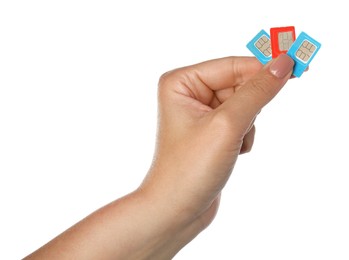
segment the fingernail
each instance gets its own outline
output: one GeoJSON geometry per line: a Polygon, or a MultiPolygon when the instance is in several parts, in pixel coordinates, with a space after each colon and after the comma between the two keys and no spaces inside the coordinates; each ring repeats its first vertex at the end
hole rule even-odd
{"type": "Polygon", "coordinates": [[[292,71],[294,64],[294,62],[292,58],[285,54],[281,54],[273,61],[269,68],[271,73],[272,74],[276,77],[281,79],[282,78],[289,74],[290,71],[292,71]]]}

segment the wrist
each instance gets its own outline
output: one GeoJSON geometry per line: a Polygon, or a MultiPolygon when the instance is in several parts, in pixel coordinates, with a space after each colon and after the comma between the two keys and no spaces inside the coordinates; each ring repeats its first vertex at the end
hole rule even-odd
{"type": "Polygon", "coordinates": [[[168,241],[168,248],[172,244],[177,246],[178,251],[208,226],[214,218],[218,209],[220,197],[220,193],[217,194],[215,198],[199,203],[193,201],[200,201],[193,192],[189,195],[188,191],[188,187],[184,188],[185,185],[183,179],[179,178],[175,180],[169,176],[176,176],[168,172],[172,167],[163,168],[158,165],[151,169],[146,178],[140,187],[135,193],[135,196],[139,196],[142,199],[146,209],[146,213],[156,219],[159,230],[163,231],[161,241],[168,241]]]}
{"type": "Polygon", "coordinates": [[[203,176],[206,174],[198,174],[196,169],[186,169],[189,167],[184,167],[163,158],[154,163],[139,189],[148,200],[156,203],[158,207],[163,209],[164,214],[168,214],[173,220],[177,226],[185,226],[194,221],[208,210],[215,202],[220,195],[220,190],[210,187],[212,182],[207,185],[198,179],[199,175],[203,176]]]}
{"type": "MultiPolygon", "coordinates": [[[[184,214],[175,210],[165,196],[162,197],[156,192],[151,191],[143,187],[141,187],[129,195],[135,210],[134,215],[139,215],[139,220],[143,223],[138,223],[141,228],[142,226],[142,234],[139,234],[136,230],[135,237],[140,236],[138,241],[145,242],[145,244],[140,246],[139,252],[135,254],[135,257],[129,259],[171,259],[188,243],[199,233],[198,228],[193,228],[193,225],[184,214]]],[[[137,251],[137,248],[133,248],[133,252],[137,251]]]]}
{"type": "Polygon", "coordinates": [[[147,222],[143,224],[150,228],[146,238],[140,239],[148,244],[144,250],[140,251],[140,254],[136,254],[136,257],[131,259],[171,259],[185,246],[192,240],[211,223],[215,216],[218,208],[220,195],[219,197],[213,201],[209,208],[200,214],[195,215],[195,216],[181,210],[178,211],[176,207],[172,207],[170,201],[166,200],[165,197],[159,198],[157,192],[150,192],[142,187],[135,192],[132,196],[139,197],[142,202],[143,206],[138,208],[144,208],[144,214],[147,216],[142,215],[142,220],[147,222]]]}

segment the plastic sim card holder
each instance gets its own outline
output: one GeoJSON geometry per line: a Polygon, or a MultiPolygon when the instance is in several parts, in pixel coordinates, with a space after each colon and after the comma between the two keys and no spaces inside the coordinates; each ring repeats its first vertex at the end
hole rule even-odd
{"type": "Polygon", "coordinates": [[[271,53],[270,36],[263,30],[261,30],[246,46],[257,58],[262,64],[265,64],[271,60],[271,53]]]}
{"type": "Polygon", "coordinates": [[[294,68],[293,75],[297,77],[300,77],[306,68],[307,68],[314,57],[319,50],[321,46],[321,44],[307,34],[303,32],[297,37],[297,39],[296,40],[288,51],[287,54],[295,61],[295,65],[294,68]]]}
{"type": "Polygon", "coordinates": [[[289,26],[287,27],[281,27],[271,28],[270,31],[271,44],[272,54],[272,58],[276,58],[278,56],[282,53],[287,53],[287,52],[295,40],[296,38],[295,31],[295,27],[293,26],[289,26]]]}

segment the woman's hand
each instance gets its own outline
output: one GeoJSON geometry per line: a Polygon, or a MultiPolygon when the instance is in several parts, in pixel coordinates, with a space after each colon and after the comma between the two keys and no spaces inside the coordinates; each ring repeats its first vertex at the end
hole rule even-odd
{"type": "Polygon", "coordinates": [[[263,107],[274,97],[290,78],[294,63],[292,59],[286,55],[282,55],[263,67],[255,58],[247,57],[231,57],[204,62],[199,64],[170,71],[162,76],[159,83],[159,122],[157,148],[154,160],[153,166],[143,184],[142,188],[152,194],[156,194],[157,200],[169,203],[178,219],[187,222],[200,222],[196,231],[197,233],[208,225],[213,219],[218,206],[221,191],[228,180],[239,154],[247,152],[252,148],[255,131],[254,120],[263,107]]]}
{"type": "Polygon", "coordinates": [[[239,154],[249,151],[252,147],[255,129],[253,123],[258,113],[279,91],[291,76],[294,61],[286,55],[282,55],[263,67],[255,58],[241,57],[233,57],[214,60],[168,72],[161,77],[159,85],[159,122],[157,146],[153,164],[141,186],[136,191],[105,206],[78,223],[26,258],[27,259],[138,259],[170,259],[208,225],[213,219],[218,208],[220,193],[228,180],[239,154]]]}

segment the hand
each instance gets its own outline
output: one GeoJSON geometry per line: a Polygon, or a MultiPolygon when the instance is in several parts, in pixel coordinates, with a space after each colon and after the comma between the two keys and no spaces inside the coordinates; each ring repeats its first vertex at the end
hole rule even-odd
{"type": "Polygon", "coordinates": [[[294,63],[287,55],[282,55],[263,67],[255,58],[235,57],[214,60],[168,72],[161,77],[159,85],[159,124],[157,146],[153,164],[141,186],[134,192],[109,204],[93,213],[30,255],[25,259],[170,259],[212,221],[218,208],[220,193],[228,180],[239,154],[249,151],[252,147],[255,129],[253,123],[258,113],[279,91],[290,77],[294,63]]]}
{"type": "Polygon", "coordinates": [[[189,241],[212,221],[218,208],[220,193],[228,180],[239,154],[247,152],[252,148],[255,133],[254,120],[263,107],[277,94],[291,76],[294,61],[286,55],[282,55],[263,67],[255,58],[245,57],[233,57],[214,60],[195,65],[174,70],[162,75],[159,84],[159,123],[157,147],[153,166],[143,184],[142,188],[155,196],[164,203],[170,203],[174,214],[183,222],[192,223],[193,228],[191,236],[186,237],[189,241]]]}

